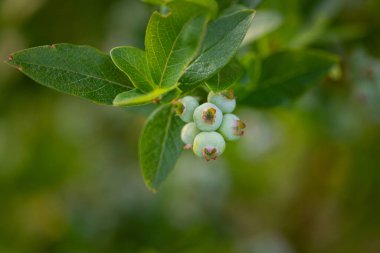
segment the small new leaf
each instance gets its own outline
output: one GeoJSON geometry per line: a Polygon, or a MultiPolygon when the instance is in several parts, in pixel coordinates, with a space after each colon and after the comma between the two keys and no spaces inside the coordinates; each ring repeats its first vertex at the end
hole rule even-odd
{"type": "Polygon", "coordinates": [[[136,89],[131,90],[118,94],[114,100],[113,103],[114,106],[129,106],[145,104],[154,102],[155,101],[160,101],[162,96],[167,93],[177,88],[174,85],[173,87],[167,88],[161,89],[163,88],[158,88],[149,92],[145,93],[140,90],[136,88],[136,89]]]}
{"type": "Polygon", "coordinates": [[[175,115],[172,104],[168,104],[160,107],[150,116],[143,130],[140,140],[139,148],[140,162],[141,167],[144,179],[146,184],[149,189],[155,192],[161,183],[166,179],[168,175],[173,169],[182,151],[183,144],[180,138],[181,130],[184,124],[180,118],[175,115]]]}

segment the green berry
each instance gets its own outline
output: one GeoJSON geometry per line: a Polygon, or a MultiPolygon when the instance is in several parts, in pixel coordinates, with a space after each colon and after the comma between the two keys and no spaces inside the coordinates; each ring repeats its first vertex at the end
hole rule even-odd
{"type": "Polygon", "coordinates": [[[232,88],[231,90],[225,91],[219,93],[215,93],[211,91],[208,96],[208,102],[215,104],[216,106],[220,108],[220,110],[224,113],[229,113],[233,112],[236,106],[236,100],[232,88]]]}
{"type": "Polygon", "coordinates": [[[175,110],[178,116],[185,122],[191,122],[193,119],[193,114],[195,109],[199,106],[199,102],[198,101],[195,97],[190,96],[186,96],[174,102],[174,104],[175,110]]]}
{"type": "Polygon", "coordinates": [[[213,131],[217,130],[220,126],[222,122],[223,116],[222,111],[215,105],[211,103],[204,103],[195,109],[193,116],[194,121],[198,129],[202,131],[213,131]]]}
{"type": "Polygon", "coordinates": [[[187,123],[182,129],[181,134],[181,138],[182,140],[185,144],[185,149],[190,149],[193,145],[194,140],[196,136],[197,135],[201,132],[200,131],[196,126],[194,122],[189,122],[191,123],[187,123]]]}
{"type": "Polygon", "coordinates": [[[221,134],[220,134],[216,132],[201,132],[196,136],[194,140],[193,151],[196,156],[205,158],[208,161],[212,159],[215,160],[224,152],[225,148],[225,141],[221,134]]]}
{"type": "Polygon", "coordinates": [[[246,126],[236,115],[232,114],[226,114],[223,116],[223,120],[221,125],[218,131],[220,132],[227,141],[232,141],[240,139],[241,136],[244,135],[244,129],[246,126]]]}

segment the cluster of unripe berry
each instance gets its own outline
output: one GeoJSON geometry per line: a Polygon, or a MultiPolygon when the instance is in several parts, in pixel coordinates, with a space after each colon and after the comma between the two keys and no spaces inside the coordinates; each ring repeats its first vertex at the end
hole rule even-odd
{"type": "Polygon", "coordinates": [[[204,158],[208,161],[212,159],[214,160],[224,152],[226,144],[226,141],[234,141],[239,139],[244,133],[245,125],[236,115],[232,114],[236,106],[236,101],[232,90],[217,93],[211,92],[208,95],[208,102],[199,105],[199,102],[197,98],[190,96],[186,96],[174,102],[177,115],[186,123],[181,132],[181,138],[185,145],[185,149],[193,149],[194,154],[204,158]]]}

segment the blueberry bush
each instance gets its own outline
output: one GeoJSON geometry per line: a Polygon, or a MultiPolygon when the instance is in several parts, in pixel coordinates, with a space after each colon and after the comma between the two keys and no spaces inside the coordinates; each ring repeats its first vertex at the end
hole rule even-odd
{"type": "MultiPolygon", "coordinates": [[[[167,17],[171,10],[167,0],[0,0],[0,253],[105,253],[201,253],[205,252],[236,253],[380,253],[380,35],[380,0],[216,0],[217,6],[205,1],[190,1],[210,9],[205,32],[230,9],[238,6],[256,11],[243,40],[227,66],[219,59],[215,64],[225,65],[214,75],[186,90],[184,73],[174,90],[156,95],[150,93],[157,81],[157,73],[152,74],[147,57],[138,58],[142,63],[131,61],[147,50],[145,40],[150,17],[156,11],[167,17]],[[212,133],[198,129],[190,112],[208,101],[217,106],[223,113],[222,123],[212,137],[201,137],[212,133]],[[148,103],[134,102],[133,106],[113,105],[116,96],[135,87],[132,80],[141,88],[135,94],[151,94],[148,103]],[[15,60],[48,66],[60,63],[61,72],[57,75],[57,69],[19,63],[13,68],[7,64],[12,52],[56,43],[56,49],[49,47],[41,48],[32,55],[13,54],[15,60]],[[226,145],[223,153],[214,161],[213,145],[219,149],[217,140],[226,145]],[[151,178],[154,195],[145,186],[140,167],[144,168],[145,178],[151,178]],[[126,61],[117,62],[114,53],[122,55],[121,47],[127,46],[126,61]],[[229,124],[237,119],[241,120],[240,137],[229,124]],[[163,144],[166,127],[171,127],[166,136],[175,139],[174,145],[163,144]],[[140,65],[139,72],[123,71],[118,67],[133,67],[130,63],[140,65]],[[202,158],[193,153],[194,140],[201,133],[197,141],[202,158]],[[158,175],[156,155],[161,151],[163,156],[158,175]],[[331,64],[324,61],[337,56],[340,62],[331,64]],[[61,94],[57,89],[83,97],[61,94]],[[140,149],[146,151],[143,159],[139,159],[140,149]],[[92,45],[79,50],[74,45],[92,45]],[[48,55],[64,48],[56,57],[48,55]],[[34,70],[28,74],[31,78],[17,70],[29,71],[34,70]],[[207,151],[208,163],[201,152],[207,151]],[[115,83],[128,85],[125,89],[115,83]],[[231,134],[236,140],[227,140],[231,134]]],[[[233,49],[229,46],[213,54],[224,58],[233,49]]],[[[222,31],[232,30],[233,25],[222,25],[222,31]]],[[[206,40],[203,34],[197,57],[206,40]]],[[[186,73],[186,82],[195,77],[186,73]]],[[[180,8],[178,12],[184,12],[190,8],[180,8]]],[[[158,31],[165,34],[174,30],[158,31]]]]}
{"type": "Polygon", "coordinates": [[[20,71],[38,83],[61,92],[80,97],[99,104],[118,107],[139,106],[152,103],[157,105],[157,109],[149,117],[141,134],[139,145],[140,164],[145,181],[149,189],[155,191],[173,169],[183,149],[192,147],[195,154],[208,160],[215,159],[222,154],[226,147],[225,141],[238,140],[244,131],[245,123],[232,113],[236,106],[248,106],[262,109],[277,106],[287,106],[326,76],[338,62],[338,57],[327,52],[303,49],[290,49],[284,48],[272,54],[255,54],[245,49],[253,40],[247,34],[250,30],[262,29],[254,24],[255,10],[244,4],[234,4],[224,7],[213,0],[190,0],[160,1],[146,1],[160,6],[160,10],[153,12],[146,28],[145,48],[138,48],[130,45],[115,47],[108,53],[104,53],[92,47],[65,43],[34,47],[10,54],[7,63],[20,71]]]}

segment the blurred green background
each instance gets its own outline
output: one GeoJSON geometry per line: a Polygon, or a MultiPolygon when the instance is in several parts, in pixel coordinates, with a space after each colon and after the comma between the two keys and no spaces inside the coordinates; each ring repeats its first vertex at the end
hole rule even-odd
{"type": "MultiPolygon", "coordinates": [[[[226,154],[216,162],[206,163],[185,151],[175,169],[157,194],[150,193],[144,186],[137,159],[138,135],[151,108],[121,109],[96,105],[40,86],[6,65],[0,63],[0,253],[65,253],[136,252],[147,253],[170,252],[297,253],[380,253],[380,0],[265,0],[243,2],[257,8],[258,12],[241,54],[249,52],[266,55],[285,48],[312,48],[325,50],[340,55],[342,63],[319,85],[294,104],[281,108],[262,110],[241,107],[237,112],[248,124],[245,139],[229,145],[226,154]]],[[[9,53],[28,47],[63,42],[92,45],[108,52],[113,46],[126,45],[143,46],[145,27],[154,8],[135,0],[0,0],[0,56],[4,61],[9,53]]],[[[230,0],[221,0],[221,6],[227,6],[230,0]]]]}

